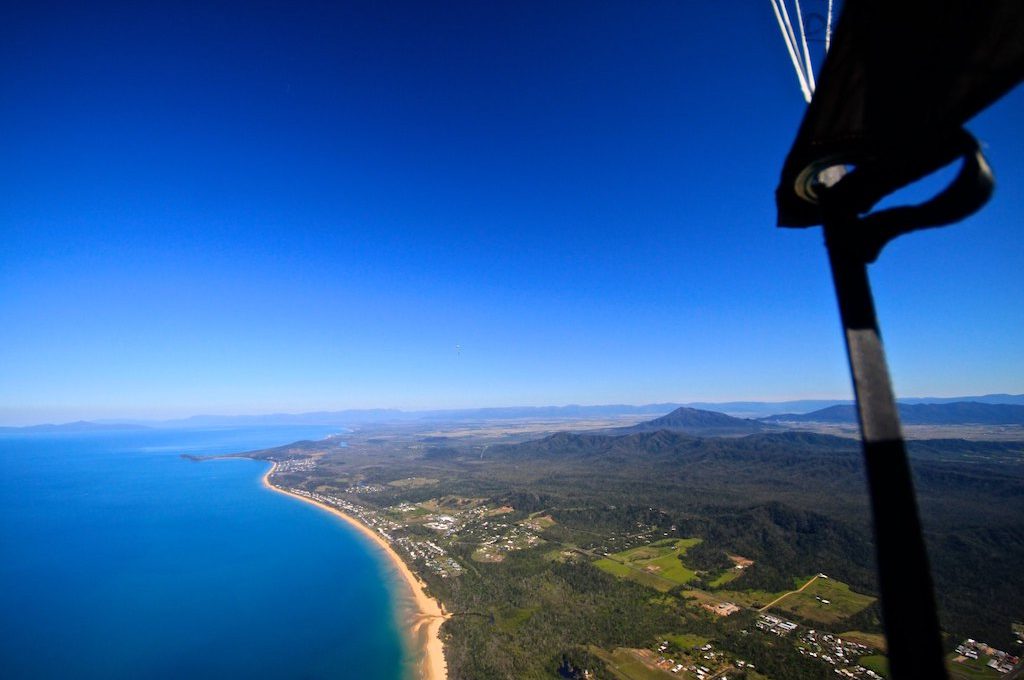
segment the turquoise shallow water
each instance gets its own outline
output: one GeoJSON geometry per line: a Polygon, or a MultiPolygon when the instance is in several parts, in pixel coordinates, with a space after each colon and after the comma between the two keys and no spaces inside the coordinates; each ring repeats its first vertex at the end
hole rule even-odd
{"type": "Polygon", "coordinates": [[[0,676],[7,678],[344,678],[391,679],[401,677],[405,661],[395,608],[393,576],[384,561],[356,532],[322,510],[263,488],[260,480],[268,465],[248,460],[185,461],[180,453],[211,454],[242,451],[328,435],[329,428],[293,427],[220,430],[113,432],[67,435],[0,435],[0,676]]]}

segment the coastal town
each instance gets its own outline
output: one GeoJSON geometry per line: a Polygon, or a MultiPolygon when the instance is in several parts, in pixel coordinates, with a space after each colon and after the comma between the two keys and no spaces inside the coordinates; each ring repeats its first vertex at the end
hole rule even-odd
{"type": "MultiPolygon", "coordinates": [[[[414,504],[403,502],[379,511],[336,494],[286,487],[287,492],[304,497],[330,508],[336,509],[354,518],[381,536],[413,565],[420,567],[442,578],[458,577],[466,568],[439,543],[454,540],[472,541],[479,546],[472,559],[482,562],[499,562],[508,552],[536,546],[542,541],[535,531],[542,528],[549,519],[537,518],[521,523],[502,522],[501,517],[511,512],[511,508],[493,508],[484,503],[466,502],[445,506],[443,499],[414,504]],[[431,531],[435,536],[427,536],[409,530],[413,527],[422,527],[431,531]]],[[[274,472],[291,472],[308,469],[308,459],[276,462],[274,472]]],[[[379,485],[354,485],[344,489],[346,495],[379,493],[385,489],[379,485]]],[[[267,480],[274,483],[272,473],[267,480]]]]}
{"type": "MultiPolygon", "coordinates": [[[[430,489],[436,480],[412,477],[385,484],[360,482],[334,489],[311,490],[294,486],[283,487],[286,491],[350,516],[380,537],[417,572],[445,580],[457,579],[476,563],[500,563],[512,553],[551,543],[550,534],[544,533],[557,522],[542,510],[523,517],[510,506],[490,503],[483,499],[452,496],[428,497],[418,501],[403,500],[387,505],[394,489],[430,489]],[[451,549],[455,544],[473,546],[456,554],[451,549]]],[[[757,602],[734,603],[710,592],[693,589],[688,585],[692,572],[673,572],[681,556],[699,540],[670,538],[677,528],[637,522],[627,532],[606,536],[589,550],[552,543],[549,553],[555,561],[586,559],[614,575],[665,591],[665,586],[684,587],[704,610],[721,620],[746,611],[752,615],[752,625],[741,633],[781,639],[804,659],[831,669],[837,677],[865,680],[880,680],[886,677],[884,650],[862,639],[786,618],[785,611],[804,614],[810,605],[825,613],[837,605],[842,612],[845,587],[819,572],[791,593],[783,593],[767,606],[757,602]]],[[[651,647],[598,653],[612,668],[626,660],[655,674],[700,680],[723,680],[730,677],[762,678],[755,663],[720,649],[707,638],[679,635],[663,638],[651,647]]],[[[959,646],[949,662],[955,665],[970,664],[997,678],[1012,671],[1020,660],[1013,655],[969,639],[959,646]]],[[[310,471],[315,463],[309,457],[278,460],[267,480],[274,485],[276,476],[310,471]]],[[[724,584],[754,563],[744,557],[730,556],[735,565],[719,577],[724,584]]],[[[861,607],[872,600],[858,595],[848,607],[861,607]]],[[[633,678],[625,671],[622,678],[633,678]]]]}

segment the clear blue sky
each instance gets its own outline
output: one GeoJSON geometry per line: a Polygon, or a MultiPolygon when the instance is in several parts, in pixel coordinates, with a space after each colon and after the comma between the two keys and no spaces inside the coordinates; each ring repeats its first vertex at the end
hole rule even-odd
{"type": "MultiPolygon", "coordinates": [[[[430,408],[505,405],[848,397],[850,387],[820,231],[775,229],[773,189],[804,107],[768,2],[662,2],[266,3],[18,3],[7,8],[0,29],[0,183],[0,423],[371,407],[430,408]]],[[[872,273],[897,388],[905,396],[1024,391],[1024,94],[1019,89],[970,125],[988,148],[1000,185],[990,207],[958,227],[906,237],[886,251],[872,273]]]]}

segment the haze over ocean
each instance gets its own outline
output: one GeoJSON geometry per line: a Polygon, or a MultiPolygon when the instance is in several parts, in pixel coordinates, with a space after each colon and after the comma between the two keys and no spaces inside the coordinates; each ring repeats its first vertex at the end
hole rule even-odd
{"type": "Polygon", "coordinates": [[[68,435],[0,435],[0,539],[5,551],[0,564],[0,675],[6,678],[329,678],[344,677],[389,680],[402,676],[405,652],[395,606],[401,599],[388,564],[352,528],[328,514],[262,487],[265,464],[247,460],[186,461],[180,453],[203,455],[236,452],[325,436],[337,428],[282,427],[241,429],[110,432],[68,435]]]}

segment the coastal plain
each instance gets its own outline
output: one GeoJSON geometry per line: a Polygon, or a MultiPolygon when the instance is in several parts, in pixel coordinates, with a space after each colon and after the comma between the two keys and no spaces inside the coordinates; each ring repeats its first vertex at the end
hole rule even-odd
{"type": "MultiPolygon", "coordinates": [[[[419,611],[410,633],[420,677],[763,678],[872,677],[884,656],[868,509],[859,444],[855,439],[774,424],[740,423],[684,408],[652,422],[636,416],[567,419],[376,423],[325,439],[237,454],[271,462],[270,486],[333,511],[354,524],[385,551],[414,597],[419,611]]],[[[987,640],[993,650],[1020,654],[1012,627],[1024,609],[1024,594],[1015,573],[1024,556],[1018,521],[1024,508],[1024,442],[1005,439],[1006,428],[964,427],[965,439],[926,439],[909,444],[954,674],[960,670],[951,649],[969,638],[987,640]]]]}

